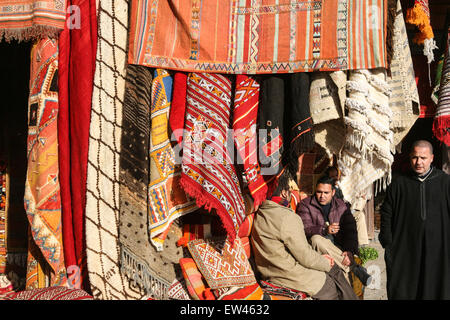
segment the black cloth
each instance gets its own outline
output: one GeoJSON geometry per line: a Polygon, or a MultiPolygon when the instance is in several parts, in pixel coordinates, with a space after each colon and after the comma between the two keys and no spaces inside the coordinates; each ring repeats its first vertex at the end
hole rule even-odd
{"type": "Polygon", "coordinates": [[[450,299],[450,176],[436,168],[429,175],[422,183],[414,172],[396,177],[387,189],[386,196],[381,208],[381,225],[379,238],[380,242],[385,249],[385,256],[387,276],[387,289],[388,299],[450,299]]]}
{"type": "MultiPolygon", "coordinates": [[[[260,88],[258,118],[258,129],[267,130],[267,135],[262,131],[258,131],[260,144],[259,157],[262,168],[269,168],[271,163],[274,170],[270,174],[279,174],[282,169],[287,169],[290,176],[296,181],[297,177],[296,174],[298,170],[298,159],[300,155],[313,149],[314,145],[314,133],[312,129],[313,125],[312,119],[310,113],[309,102],[310,80],[308,73],[294,73],[292,74],[282,74],[262,75],[257,78],[260,84],[260,88]],[[277,141],[277,137],[281,137],[280,149],[271,155],[266,154],[265,150],[265,146],[270,145],[270,141],[277,141]]],[[[266,169],[265,172],[271,172],[266,169]]]]}

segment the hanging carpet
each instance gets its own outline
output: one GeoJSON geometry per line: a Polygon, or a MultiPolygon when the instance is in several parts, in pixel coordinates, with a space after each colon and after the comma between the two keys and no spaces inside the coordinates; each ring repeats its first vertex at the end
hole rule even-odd
{"type": "Polygon", "coordinates": [[[393,145],[393,134],[389,126],[392,113],[389,104],[390,89],[386,81],[386,71],[382,68],[372,70],[349,71],[349,79],[347,83],[348,97],[346,101],[347,115],[344,119],[347,127],[345,144],[338,157],[338,166],[342,172],[340,184],[345,200],[350,202],[353,209],[362,210],[361,206],[365,205],[365,201],[359,201],[363,199],[368,200],[370,197],[372,184],[381,178],[383,187],[390,183],[393,145]]]}
{"type": "Polygon", "coordinates": [[[434,120],[433,125],[433,133],[437,138],[448,146],[450,146],[450,89],[450,26],[447,33],[448,35],[445,58],[441,79],[440,81],[439,98],[434,120]]]}
{"type": "Polygon", "coordinates": [[[393,141],[394,146],[397,146],[407,134],[419,116],[419,108],[420,100],[415,80],[415,76],[409,43],[400,0],[397,0],[396,15],[394,21],[392,44],[392,58],[390,68],[390,76],[387,77],[387,81],[392,92],[389,101],[389,106],[392,111],[392,118],[390,127],[394,134],[393,141]]]}
{"type": "Polygon", "coordinates": [[[132,0],[130,16],[129,63],[182,71],[228,73],[241,74],[281,73],[326,70],[363,69],[386,67],[385,29],[386,23],[386,0],[377,0],[369,2],[364,0],[298,1],[281,0],[223,1],[204,0],[184,1],[164,0],[158,1],[132,0]]]}
{"type": "Polygon", "coordinates": [[[150,115],[151,119],[150,148],[150,179],[148,191],[149,223],[151,241],[158,251],[162,251],[165,233],[173,221],[181,216],[194,211],[197,207],[194,200],[187,197],[180,185],[181,170],[180,157],[176,155],[171,143],[169,133],[169,115],[171,106],[173,78],[166,70],[156,69],[154,75],[152,86],[152,98],[150,115]]]}
{"type": "Polygon", "coordinates": [[[98,40],[90,127],[87,175],[86,214],[86,249],[89,280],[92,294],[95,299],[113,300],[124,299],[140,299],[145,295],[137,288],[132,288],[120,269],[119,215],[120,197],[119,164],[121,148],[120,142],[125,84],[128,13],[128,1],[114,1],[113,8],[109,2],[100,0],[98,11],[98,40]]]}
{"type": "Polygon", "coordinates": [[[66,285],[66,269],[64,263],[60,188],[58,173],[58,141],[57,130],[58,104],[58,41],[46,38],[36,42],[32,49],[31,56],[30,89],[28,112],[28,125],[27,154],[28,164],[25,185],[24,204],[30,227],[30,242],[27,271],[27,288],[41,288],[47,286],[66,285]]]}
{"type": "Polygon", "coordinates": [[[346,130],[343,118],[345,105],[347,74],[345,71],[336,71],[334,72],[316,72],[311,75],[310,94],[309,99],[311,115],[314,125],[315,142],[323,148],[330,157],[338,154],[342,148],[345,141],[345,136],[346,130]]]}
{"type": "Polygon", "coordinates": [[[255,78],[244,75],[237,75],[236,80],[234,100],[233,119],[233,126],[232,124],[235,145],[243,165],[244,169],[244,174],[249,190],[254,201],[254,207],[258,207],[265,200],[268,195],[269,187],[261,173],[261,168],[258,161],[257,130],[257,122],[259,99],[259,92],[260,86],[255,78]]]}
{"type": "MultiPolygon", "coordinates": [[[[56,38],[63,29],[66,21],[66,0],[0,0],[0,41],[3,37],[8,41],[12,40],[23,41],[48,37],[56,38]]],[[[78,9],[70,9],[72,13],[78,9]]]]}
{"type": "Polygon", "coordinates": [[[205,206],[208,211],[214,209],[221,220],[224,228],[233,243],[240,226],[245,218],[245,206],[239,182],[232,159],[230,156],[228,144],[233,139],[228,139],[231,107],[231,80],[227,77],[219,74],[193,73],[188,77],[187,90],[187,100],[184,137],[183,142],[182,173],[180,182],[186,193],[195,198],[199,207],[205,206]]]}
{"type": "Polygon", "coordinates": [[[86,260],[85,215],[86,193],[86,177],[91,109],[93,84],[95,68],[95,59],[97,47],[97,30],[96,5],[95,1],[68,0],[68,5],[78,6],[79,12],[84,18],[80,28],[70,28],[70,25],[66,25],[59,38],[59,59],[60,63],[58,87],[60,107],[58,115],[59,164],[60,168],[59,172],[61,192],[64,248],[65,262],[69,275],[69,279],[75,279],[75,284],[70,281],[73,286],[87,290],[89,287],[86,260]]]}

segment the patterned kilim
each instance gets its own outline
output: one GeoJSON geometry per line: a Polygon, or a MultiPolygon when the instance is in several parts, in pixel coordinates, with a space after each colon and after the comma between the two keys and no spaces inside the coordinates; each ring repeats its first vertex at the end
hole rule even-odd
{"type": "Polygon", "coordinates": [[[244,174],[251,194],[254,200],[254,206],[257,207],[265,200],[268,195],[268,186],[261,174],[261,169],[258,162],[257,129],[257,120],[259,100],[259,84],[254,78],[243,75],[236,75],[236,82],[233,115],[233,126],[234,140],[242,162],[244,167],[244,174]]]}
{"type": "Polygon", "coordinates": [[[345,144],[338,157],[338,166],[342,172],[342,177],[340,184],[345,199],[351,203],[354,209],[362,210],[359,206],[366,203],[358,201],[364,195],[368,201],[368,190],[377,179],[382,179],[381,187],[384,188],[390,183],[393,145],[393,133],[389,127],[392,116],[392,111],[389,107],[390,88],[386,81],[385,69],[369,70],[351,71],[347,85],[347,89],[349,93],[346,103],[348,114],[344,119],[347,126],[347,130],[345,144]]]}
{"type": "Polygon", "coordinates": [[[233,0],[221,1],[205,0],[181,1],[163,0],[159,1],[143,0],[132,0],[129,47],[129,63],[144,65],[167,69],[176,69],[186,71],[228,73],[281,73],[305,71],[333,70],[386,67],[385,29],[386,23],[386,0],[328,0],[299,1],[283,0],[251,0],[243,1],[233,0]]]}
{"type": "Polygon", "coordinates": [[[177,160],[169,136],[169,115],[171,103],[173,78],[166,70],[156,69],[154,75],[152,86],[151,121],[150,158],[150,181],[148,189],[149,223],[151,241],[158,251],[162,251],[164,239],[158,236],[163,234],[169,227],[172,221],[183,215],[191,212],[197,209],[194,200],[187,197],[180,185],[181,170],[181,166],[177,160]]]}
{"type": "Polygon", "coordinates": [[[0,160],[0,274],[3,274],[5,271],[6,262],[7,244],[6,242],[7,238],[7,208],[6,204],[7,194],[7,177],[6,162],[0,160]]]}
{"type": "Polygon", "coordinates": [[[226,77],[218,74],[194,73],[188,77],[187,101],[182,166],[182,176],[180,182],[186,192],[195,198],[199,207],[205,206],[207,210],[215,209],[232,242],[236,236],[237,232],[245,217],[245,207],[239,183],[232,160],[229,155],[227,146],[228,128],[230,123],[231,101],[231,81],[226,77]]]}
{"type": "Polygon", "coordinates": [[[119,204],[120,194],[119,171],[121,127],[125,84],[126,46],[128,19],[128,1],[118,0],[113,3],[101,0],[98,9],[98,42],[90,127],[88,164],[87,173],[86,216],[86,228],[87,264],[92,294],[97,299],[113,300],[118,299],[141,299],[145,294],[136,289],[130,287],[127,280],[121,272],[120,267],[119,218],[119,204]]]}
{"type": "Polygon", "coordinates": [[[168,293],[168,295],[169,299],[180,300],[192,300],[189,296],[188,290],[184,279],[175,279],[169,288],[168,293]]]}
{"type": "Polygon", "coordinates": [[[311,299],[306,293],[296,290],[284,287],[279,286],[268,282],[266,281],[261,281],[260,284],[264,292],[270,295],[278,295],[290,298],[293,300],[311,300],[311,299]]]}
{"type": "Polygon", "coordinates": [[[226,287],[243,286],[251,285],[256,283],[256,279],[245,252],[238,237],[233,244],[228,240],[206,240],[202,239],[194,240],[188,243],[188,248],[200,271],[204,277],[208,285],[212,289],[217,289],[226,287]]]}
{"type": "Polygon", "coordinates": [[[157,236],[158,240],[164,240],[164,251],[157,251],[150,238],[149,217],[148,192],[150,176],[150,160],[149,156],[151,121],[150,117],[152,84],[153,77],[151,69],[143,66],[128,65],[126,78],[123,108],[120,161],[120,186],[119,241],[121,250],[120,263],[121,271],[128,279],[131,284],[153,299],[169,299],[169,287],[177,275],[174,265],[178,263],[183,251],[175,245],[181,234],[181,229],[176,225],[177,219],[161,234],[157,236]]]}
{"type": "Polygon", "coordinates": [[[448,146],[450,146],[450,89],[450,28],[449,26],[446,51],[446,55],[445,59],[441,78],[440,82],[439,97],[438,104],[433,124],[433,130],[434,134],[439,140],[443,142],[448,146]]]}
{"type": "Polygon", "coordinates": [[[418,107],[420,103],[417,87],[415,80],[415,76],[408,39],[407,33],[400,0],[397,3],[396,16],[394,21],[393,38],[393,53],[390,68],[390,76],[388,76],[387,81],[392,92],[389,101],[389,106],[392,111],[392,118],[390,126],[394,133],[394,146],[398,145],[406,135],[419,116],[418,107]],[[418,106],[415,109],[414,105],[418,106]]]}
{"type": "Polygon", "coordinates": [[[55,286],[55,287],[36,289],[11,293],[2,298],[5,300],[93,300],[93,297],[86,292],[82,290],[78,289],[70,289],[60,286],[55,286]]]}
{"type": "MultiPolygon", "coordinates": [[[[30,256],[29,265],[33,259],[38,260],[40,265],[47,263],[51,267],[50,285],[64,285],[66,281],[66,274],[63,251],[61,218],[61,204],[58,174],[58,151],[57,128],[58,102],[58,42],[47,38],[38,41],[33,47],[31,55],[30,88],[28,116],[27,160],[28,158],[27,174],[25,185],[24,204],[31,230],[32,240],[37,246],[45,261],[36,255],[30,256]]],[[[31,288],[40,287],[46,284],[41,283],[37,284],[27,283],[27,287],[31,288]]]]}
{"type": "Polygon", "coordinates": [[[0,41],[4,36],[6,40],[16,39],[18,41],[42,38],[48,36],[57,36],[59,32],[63,29],[66,18],[66,0],[0,0],[0,41]]]}

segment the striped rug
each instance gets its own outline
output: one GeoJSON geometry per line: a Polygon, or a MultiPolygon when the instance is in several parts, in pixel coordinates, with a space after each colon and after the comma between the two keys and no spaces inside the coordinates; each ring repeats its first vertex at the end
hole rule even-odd
{"type": "MultiPolygon", "coordinates": [[[[14,40],[22,41],[47,37],[56,37],[63,30],[66,19],[66,0],[0,0],[0,40],[4,37],[7,41],[14,40]]],[[[69,12],[73,13],[78,9],[69,7],[69,12]]],[[[77,21],[80,21],[80,17],[76,17],[77,21]]]]}
{"type": "Polygon", "coordinates": [[[218,1],[214,0],[170,1],[132,0],[128,63],[144,65],[166,69],[175,69],[183,71],[256,74],[265,73],[283,73],[305,71],[356,69],[367,69],[387,66],[385,39],[386,27],[387,0],[329,0],[301,1],[279,0],[236,0],[218,1]]]}

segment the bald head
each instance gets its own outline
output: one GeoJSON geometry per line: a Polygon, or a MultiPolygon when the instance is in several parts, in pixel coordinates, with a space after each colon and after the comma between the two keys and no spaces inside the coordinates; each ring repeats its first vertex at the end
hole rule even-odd
{"type": "Polygon", "coordinates": [[[422,175],[429,170],[434,157],[433,153],[433,149],[432,145],[427,141],[423,140],[419,140],[414,142],[411,148],[410,157],[410,163],[411,167],[418,175],[422,175]]]}
{"type": "Polygon", "coordinates": [[[424,148],[428,148],[431,154],[433,154],[433,147],[431,143],[425,140],[418,140],[414,142],[411,147],[410,153],[417,147],[424,148]]]}

